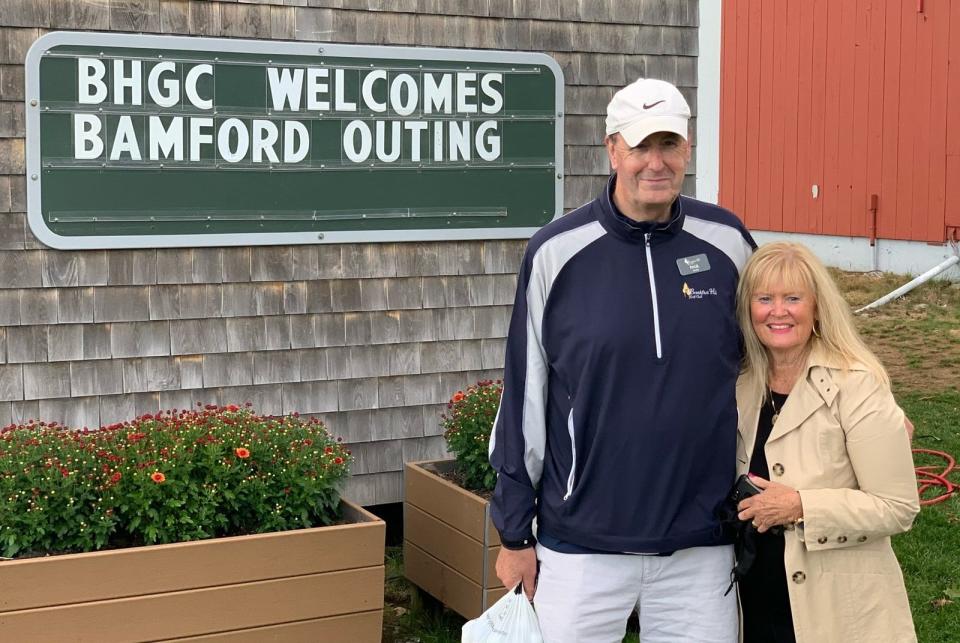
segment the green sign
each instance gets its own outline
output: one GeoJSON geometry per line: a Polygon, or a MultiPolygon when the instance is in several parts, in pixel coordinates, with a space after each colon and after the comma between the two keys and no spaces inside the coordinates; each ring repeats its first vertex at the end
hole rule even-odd
{"type": "Polygon", "coordinates": [[[562,212],[563,82],[558,64],[545,54],[256,41],[92,33],[55,32],[37,39],[26,59],[28,218],[32,231],[44,243],[56,248],[166,247],[526,237],[562,212]]]}

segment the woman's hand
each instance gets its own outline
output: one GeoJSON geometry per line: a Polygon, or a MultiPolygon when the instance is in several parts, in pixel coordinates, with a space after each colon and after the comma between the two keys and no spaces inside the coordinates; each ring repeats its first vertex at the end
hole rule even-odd
{"type": "Polygon", "coordinates": [[[767,480],[751,474],[750,478],[753,483],[763,490],[760,494],[755,495],[740,502],[738,506],[739,511],[738,516],[741,520],[750,521],[760,534],[775,526],[791,524],[803,517],[803,508],[799,492],[788,486],[767,480]]]}

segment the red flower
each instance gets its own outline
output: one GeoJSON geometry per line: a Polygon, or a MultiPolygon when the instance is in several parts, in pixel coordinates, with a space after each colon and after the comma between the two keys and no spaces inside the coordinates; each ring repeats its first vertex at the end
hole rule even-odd
{"type": "Polygon", "coordinates": [[[241,447],[235,448],[235,453],[239,458],[244,459],[249,458],[251,454],[248,449],[241,447]]]}
{"type": "Polygon", "coordinates": [[[332,447],[328,446],[326,447],[325,447],[324,451],[326,454],[330,454],[333,453],[334,449],[332,447]]]}
{"type": "Polygon", "coordinates": [[[59,471],[63,477],[68,477],[70,473],[68,469],[65,467],[60,467],[59,471]]]}
{"type": "Polygon", "coordinates": [[[339,457],[335,457],[337,458],[334,458],[334,464],[336,464],[338,465],[343,463],[343,458],[339,457]]]}
{"type": "Polygon", "coordinates": [[[229,411],[234,412],[239,410],[239,406],[232,404],[230,404],[225,408],[229,411]]]}
{"type": "Polygon", "coordinates": [[[452,401],[455,403],[463,400],[465,396],[463,392],[461,391],[457,391],[452,397],[452,401]]]}
{"type": "Polygon", "coordinates": [[[122,476],[121,472],[116,472],[111,476],[110,481],[115,484],[119,482],[122,476]]]}
{"type": "Polygon", "coordinates": [[[158,471],[154,471],[150,476],[152,481],[158,484],[163,483],[166,479],[165,475],[158,471]]]}

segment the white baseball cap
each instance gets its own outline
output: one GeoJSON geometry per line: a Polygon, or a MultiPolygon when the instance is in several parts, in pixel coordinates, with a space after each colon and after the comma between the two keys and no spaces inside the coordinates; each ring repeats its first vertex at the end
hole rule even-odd
{"type": "Polygon", "coordinates": [[[673,85],[665,81],[654,79],[638,79],[617,92],[607,106],[606,129],[607,136],[618,132],[630,147],[635,147],[648,136],[657,132],[674,132],[686,140],[688,135],[688,121],[691,115],[689,106],[680,91],[673,85]]]}

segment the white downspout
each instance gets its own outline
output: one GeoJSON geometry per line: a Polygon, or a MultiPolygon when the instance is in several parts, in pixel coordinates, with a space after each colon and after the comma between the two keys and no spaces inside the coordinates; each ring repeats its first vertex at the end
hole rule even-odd
{"type": "Polygon", "coordinates": [[[877,300],[855,311],[855,313],[860,313],[883,305],[894,299],[904,295],[920,285],[926,282],[954,265],[960,263],[960,255],[955,254],[911,281],[877,300]]]}

